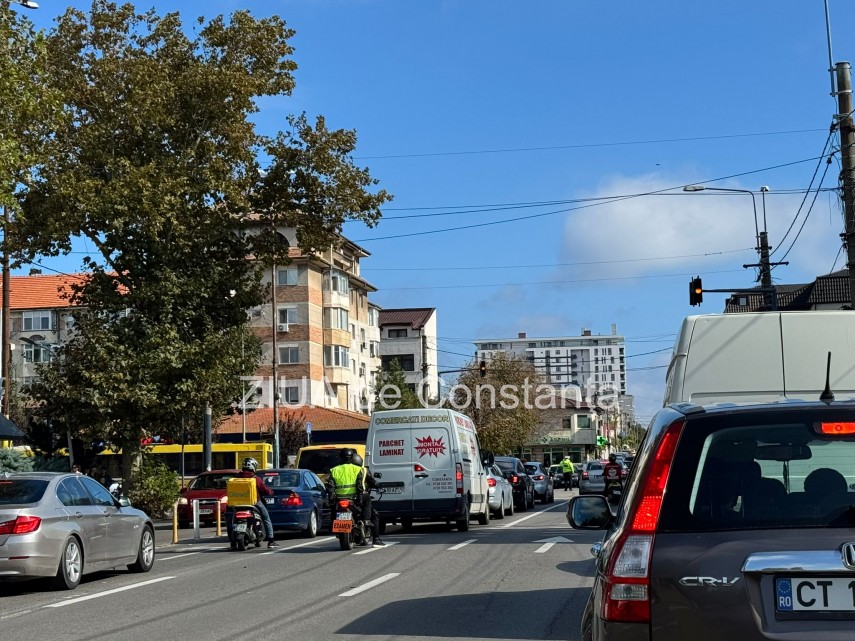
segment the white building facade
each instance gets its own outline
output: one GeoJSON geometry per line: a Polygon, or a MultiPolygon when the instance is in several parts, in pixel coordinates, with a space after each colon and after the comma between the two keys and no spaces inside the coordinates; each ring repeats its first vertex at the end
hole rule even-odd
{"type": "Polygon", "coordinates": [[[383,309],[379,315],[380,333],[380,355],[383,369],[388,370],[393,360],[397,360],[405,374],[408,386],[426,400],[438,397],[437,317],[435,308],[403,308],[401,309],[383,309]]]}

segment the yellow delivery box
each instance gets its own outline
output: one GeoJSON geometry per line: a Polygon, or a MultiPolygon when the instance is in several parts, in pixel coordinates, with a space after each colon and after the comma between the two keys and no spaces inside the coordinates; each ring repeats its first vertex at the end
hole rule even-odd
{"type": "Polygon", "coordinates": [[[258,500],[256,483],[255,478],[244,478],[239,477],[235,478],[230,478],[227,482],[227,488],[228,506],[232,507],[243,505],[254,505],[258,500]]]}

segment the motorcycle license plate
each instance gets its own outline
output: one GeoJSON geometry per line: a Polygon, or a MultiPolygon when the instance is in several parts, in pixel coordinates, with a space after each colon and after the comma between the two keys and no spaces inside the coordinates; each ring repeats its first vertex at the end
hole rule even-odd
{"type": "Polygon", "coordinates": [[[333,523],[332,531],[335,533],[348,533],[352,531],[352,514],[348,512],[337,513],[336,518],[333,523]]]}
{"type": "Polygon", "coordinates": [[[246,532],[247,528],[247,524],[245,523],[239,523],[234,525],[234,528],[235,532],[246,532]]]}

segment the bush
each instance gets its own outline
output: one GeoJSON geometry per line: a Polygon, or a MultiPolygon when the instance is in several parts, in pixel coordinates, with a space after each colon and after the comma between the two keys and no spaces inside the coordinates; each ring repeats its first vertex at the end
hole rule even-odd
{"type": "Polygon", "coordinates": [[[18,452],[12,449],[2,448],[0,451],[0,472],[8,471],[13,472],[24,472],[33,470],[33,459],[18,452]]]}
{"type": "Polygon", "coordinates": [[[134,488],[129,497],[133,507],[143,510],[152,518],[163,518],[166,512],[172,509],[179,494],[179,490],[176,473],[168,468],[164,463],[144,456],[134,488]]]}
{"type": "Polygon", "coordinates": [[[68,457],[50,457],[36,456],[33,460],[33,471],[60,472],[69,472],[70,469],[68,457]]]}

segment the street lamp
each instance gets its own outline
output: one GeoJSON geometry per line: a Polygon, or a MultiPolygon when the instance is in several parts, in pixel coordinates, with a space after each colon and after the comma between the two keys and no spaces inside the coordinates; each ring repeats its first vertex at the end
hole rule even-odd
{"type": "Polygon", "coordinates": [[[39,5],[35,2],[31,0],[12,0],[13,3],[18,4],[28,9],[38,9],[39,5]]]}
{"type": "MultiPolygon", "coordinates": [[[[773,286],[771,276],[770,253],[766,228],[765,203],[765,193],[769,187],[760,187],[763,194],[764,212],[764,227],[762,233],[759,229],[755,196],[753,191],[744,189],[732,188],[718,188],[695,184],[682,187],[684,192],[716,191],[727,193],[743,193],[751,196],[753,209],[755,228],[755,248],[758,253],[760,273],[761,289],[763,290],[765,307],[770,310],[777,310],[776,293],[773,286]]],[[[754,265],[743,265],[746,267],[754,265]]]]}

